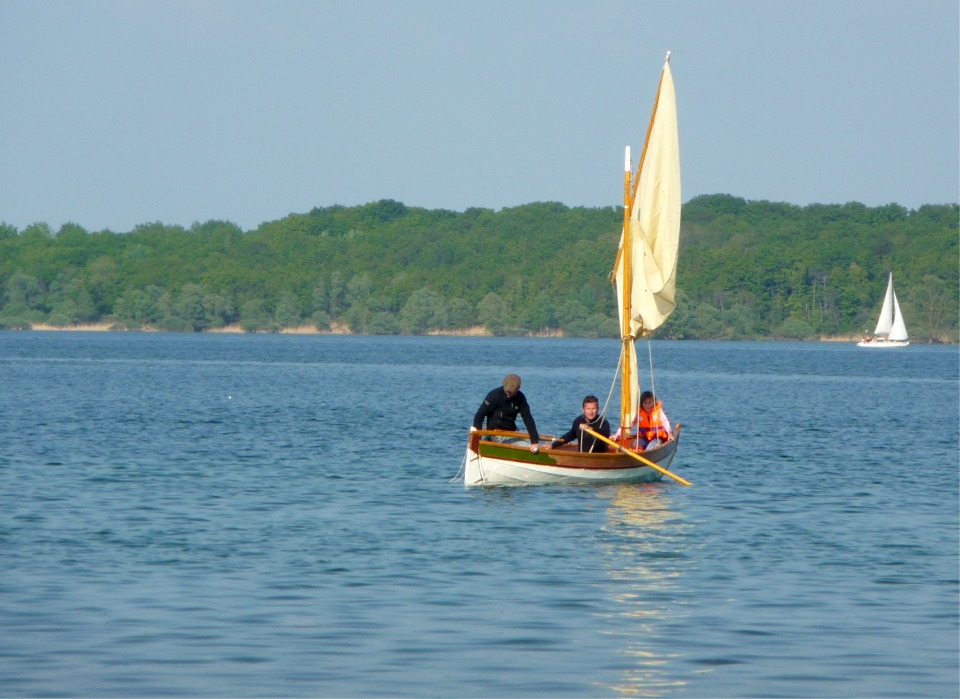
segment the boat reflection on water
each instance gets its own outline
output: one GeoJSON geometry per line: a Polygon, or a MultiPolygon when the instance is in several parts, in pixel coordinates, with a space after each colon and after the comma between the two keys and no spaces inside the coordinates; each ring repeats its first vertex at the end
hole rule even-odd
{"type": "Polygon", "coordinates": [[[602,615],[608,618],[602,633],[621,637],[623,643],[620,662],[622,680],[608,687],[624,695],[655,697],[670,695],[686,683],[671,677],[670,665],[680,654],[668,651],[667,627],[686,614],[684,602],[688,591],[684,589],[683,578],[693,559],[689,550],[692,525],[672,508],[671,487],[655,483],[612,486],[601,490],[599,495],[610,500],[604,545],[613,594],[611,607],[602,615]]]}

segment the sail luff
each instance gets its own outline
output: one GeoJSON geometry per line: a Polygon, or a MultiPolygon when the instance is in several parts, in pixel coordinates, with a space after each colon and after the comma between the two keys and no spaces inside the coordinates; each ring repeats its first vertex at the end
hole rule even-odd
{"type": "MultiPolygon", "coordinates": [[[[655,97],[653,106],[638,164],[636,174],[633,183],[633,188],[630,194],[630,206],[631,212],[636,205],[636,198],[639,190],[641,177],[646,159],[651,137],[656,121],[665,74],[669,72],[669,51],[667,56],[655,97]]],[[[672,76],[671,78],[671,88],[672,86],[672,76]]]]}
{"type": "Polygon", "coordinates": [[[889,273],[888,284],[885,294],[884,299],[875,330],[874,335],[878,337],[887,337],[893,327],[894,317],[894,295],[892,277],[892,273],[889,273]]]}

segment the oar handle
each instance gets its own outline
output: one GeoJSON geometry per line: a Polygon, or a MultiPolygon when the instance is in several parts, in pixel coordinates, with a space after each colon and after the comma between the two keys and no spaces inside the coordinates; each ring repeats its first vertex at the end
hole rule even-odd
{"type": "Polygon", "coordinates": [[[608,444],[613,446],[620,452],[628,455],[642,463],[651,467],[665,475],[670,477],[684,485],[690,486],[692,484],[681,477],[676,475],[634,452],[623,448],[622,445],[587,427],[583,427],[583,431],[588,433],[608,444]]]}

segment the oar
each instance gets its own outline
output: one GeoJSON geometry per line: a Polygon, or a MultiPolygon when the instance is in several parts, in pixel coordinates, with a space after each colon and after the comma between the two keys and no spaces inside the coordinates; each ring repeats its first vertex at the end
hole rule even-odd
{"type": "Polygon", "coordinates": [[[628,455],[641,462],[670,477],[684,485],[691,486],[691,483],[632,451],[624,449],[620,444],[585,426],[581,429],[608,444],[616,447],[617,451],[628,455]]]}

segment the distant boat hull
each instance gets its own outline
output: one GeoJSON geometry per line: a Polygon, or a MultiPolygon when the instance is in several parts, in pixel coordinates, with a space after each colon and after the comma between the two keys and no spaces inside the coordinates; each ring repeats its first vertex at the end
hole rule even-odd
{"type": "MultiPolygon", "coordinates": [[[[543,448],[535,454],[529,450],[529,444],[512,444],[481,439],[481,437],[496,433],[481,431],[471,433],[468,442],[464,475],[464,486],[617,483],[655,482],[664,478],[662,473],[624,453],[581,453],[575,447],[543,448]]],[[[679,428],[674,439],[667,443],[649,451],[640,452],[641,456],[664,469],[668,468],[674,457],[679,441],[679,428]]],[[[518,433],[498,433],[502,436],[526,437],[518,433]]]]}
{"type": "Polygon", "coordinates": [[[899,348],[909,346],[909,341],[898,341],[877,339],[879,340],[863,341],[857,343],[857,347],[866,348],[899,348]]]}

